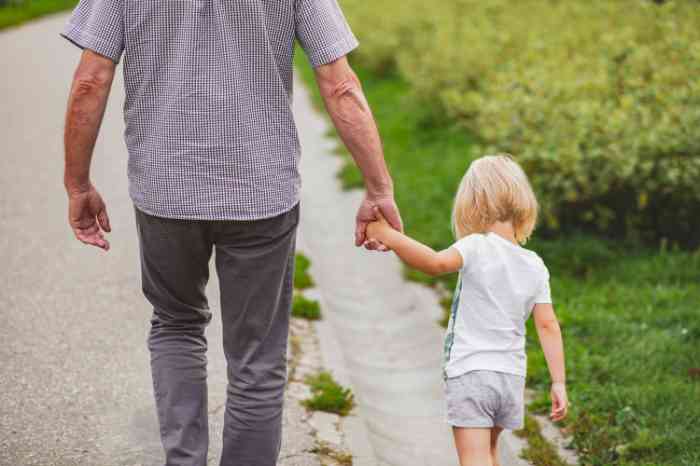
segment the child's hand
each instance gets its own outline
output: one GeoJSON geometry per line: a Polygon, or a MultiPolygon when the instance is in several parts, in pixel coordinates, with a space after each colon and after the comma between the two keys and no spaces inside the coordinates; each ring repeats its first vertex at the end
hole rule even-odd
{"type": "Polygon", "coordinates": [[[391,225],[388,222],[384,217],[378,207],[374,207],[373,211],[375,215],[377,220],[370,223],[367,227],[366,235],[368,239],[372,240],[376,240],[380,242],[385,242],[386,238],[386,233],[392,229],[391,225]]]}
{"type": "Polygon", "coordinates": [[[568,409],[568,398],[565,384],[561,382],[556,382],[552,384],[550,394],[552,406],[550,415],[551,421],[561,421],[566,417],[568,409]]]}

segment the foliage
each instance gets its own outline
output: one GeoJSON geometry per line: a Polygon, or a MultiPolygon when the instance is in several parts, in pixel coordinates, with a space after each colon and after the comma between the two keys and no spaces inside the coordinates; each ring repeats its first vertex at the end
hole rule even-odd
{"type": "Polygon", "coordinates": [[[309,259],[301,253],[296,253],[295,259],[294,288],[301,290],[313,287],[314,283],[308,271],[310,267],[311,263],[309,259]]]}
{"type": "Polygon", "coordinates": [[[292,310],[292,316],[309,320],[321,320],[321,311],[319,301],[309,299],[300,294],[295,294],[293,299],[292,310]]]}
{"type": "Polygon", "coordinates": [[[71,9],[77,4],[77,0],[5,0],[0,2],[0,29],[2,29],[22,23],[40,16],[60,11],[71,9]]]}
{"type": "Polygon", "coordinates": [[[331,374],[327,372],[322,372],[316,375],[307,377],[306,382],[310,386],[313,396],[302,403],[310,409],[334,413],[343,416],[348,415],[355,405],[353,394],[349,388],[345,388],[334,380],[331,374]]]}
{"type": "Polygon", "coordinates": [[[700,176],[700,82],[700,11],[697,2],[683,1],[656,3],[639,0],[564,1],[554,0],[527,0],[516,2],[505,0],[440,0],[431,3],[418,0],[385,0],[380,7],[369,8],[363,0],[344,0],[343,7],[362,43],[353,59],[381,77],[399,73],[419,99],[437,115],[444,115],[480,135],[481,152],[511,152],[526,169],[542,202],[545,227],[553,231],[575,227],[636,239],[668,238],[692,246],[699,244],[700,176]]]}

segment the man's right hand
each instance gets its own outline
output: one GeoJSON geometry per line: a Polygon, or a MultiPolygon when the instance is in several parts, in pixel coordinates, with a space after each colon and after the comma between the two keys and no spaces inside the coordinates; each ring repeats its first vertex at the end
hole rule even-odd
{"type": "Polygon", "coordinates": [[[86,244],[95,246],[106,251],[110,248],[109,242],[104,237],[104,232],[110,232],[111,228],[104,201],[95,188],[91,184],[87,187],[82,189],[68,189],[69,207],[69,223],[77,239],[86,244]]]}

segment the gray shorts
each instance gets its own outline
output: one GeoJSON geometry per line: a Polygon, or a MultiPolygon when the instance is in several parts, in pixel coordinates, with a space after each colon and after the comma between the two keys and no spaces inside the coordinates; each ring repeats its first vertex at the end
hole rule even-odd
{"type": "Polygon", "coordinates": [[[460,376],[446,379],[447,422],[454,427],[483,428],[499,427],[513,430],[522,428],[524,424],[524,398],[525,378],[521,376],[488,370],[478,370],[469,372],[460,376]]]}

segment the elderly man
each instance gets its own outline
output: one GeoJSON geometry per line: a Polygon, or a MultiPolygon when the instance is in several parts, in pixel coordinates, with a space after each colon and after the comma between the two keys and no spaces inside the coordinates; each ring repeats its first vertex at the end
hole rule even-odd
{"type": "Polygon", "coordinates": [[[81,0],[62,35],[84,50],[74,77],[65,123],[65,185],[69,199],[69,222],[78,240],[108,251],[106,234],[111,228],[105,204],[89,177],[90,161],[118,61],[124,56],[126,144],[129,152],[128,175],[140,242],[143,293],[153,307],[149,340],[154,392],[167,466],[206,465],[208,438],[205,329],[211,318],[205,293],[211,254],[216,250],[216,268],[220,281],[224,347],[229,371],[221,465],[273,466],[280,448],[283,395],[286,378],[285,358],[289,320],[300,180],[298,166],[300,150],[291,109],[293,55],[296,38],[310,59],[328,112],[364,176],[367,194],[356,216],[355,244],[366,244],[365,229],[377,205],[397,230],[402,227],[376,126],[358,81],[344,56],[358,45],[335,0],[81,0]]]}

